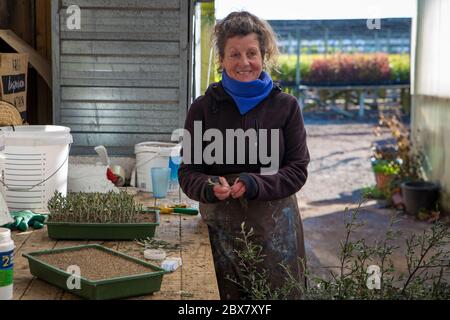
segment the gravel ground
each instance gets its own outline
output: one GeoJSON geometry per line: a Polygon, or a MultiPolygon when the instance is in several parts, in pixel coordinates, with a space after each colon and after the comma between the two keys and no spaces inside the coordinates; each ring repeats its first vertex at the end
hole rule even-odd
{"type": "Polygon", "coordinates": [[[301,207],[328,202],[354,202],[359,200],[361,188],[375,184],[374,174],[371,169],[370,159],[371,155],[371,143],[378,138],[374,134],[375,123],[367,123],[344,121],[321,122],[316,120],[312,121],[305,117],[306,128],[308,136],[307,141],[311,159],[308,169],[309,173],[307,182],[298,195],[301,207]]]}
{"type": "MultiPolygon", "coordinates": [[[[308,136],[307,141],[311,158],[307,183],[297,194],[304,227],[305,243],[309,268],[316,274],[326,277],[327,271],[322,267],[338,265],[339,244],[346,236],[344,225],[344,211],[345,207],[356,208],[361,196],[361,189],[376,184],[370,162],[372,142],[391,138],[389,131],[384,128],[382,136],[375,136],[376,119],[370,119],[366,122],[332,119],[305,114],[305,123],[308,136]]],[[[356,238],[363,238],[369,243],[383,238],[390,220],[395,211],[389,208],[385,208],[383,202],[372,200],[362,204],[359,217],[361,221],[365,221],[365,226],[355,233],[356,238]]],[[[397,216],[398,222],[393,229],[403,232],[405,236],[413,233],[420,234],[431,227],[430,223],[420,222],[412,216],[402,213],[397,216]]],[[[407,270],[403,254],[405,247],[404,237],[400,237],[393,242],[401,248],[392,255],[397,272],[407,270]]]]}

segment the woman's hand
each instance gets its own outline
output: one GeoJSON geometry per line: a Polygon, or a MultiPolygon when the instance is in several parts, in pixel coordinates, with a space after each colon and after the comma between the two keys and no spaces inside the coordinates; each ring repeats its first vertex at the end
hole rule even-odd
{"type": "Polygon", "coordinates": [[[228,183],[226,179],[223,177],[219,177],[219,180],[220,184],[215,185],[213,188],[214,195],[220,200],[224,200],[228,198],[229,197],[231,192],[231,188],[228,183]]]}
{"type": "Polygon", "coordinates": [[[246,187],[245,184],[237,179],[236,180],[232,187],[231,186],[231,191],[230,193],[233,199],[239,198],[244,195],[246,191],[246,187]]]}

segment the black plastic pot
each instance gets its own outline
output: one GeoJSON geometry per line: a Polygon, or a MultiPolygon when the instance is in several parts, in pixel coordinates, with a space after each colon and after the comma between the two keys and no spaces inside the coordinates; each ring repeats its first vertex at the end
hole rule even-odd
{"type": "Polygon", "coordinates": [[[436,206],[439,196],[439,185],[432,182],[418,181],[412,182],[405,182],[401,184],[401,187],[403,199],[407,213],[413,215],[417,215],[420,210],[428,210],[426,211],[436,210],[436,206]]]}

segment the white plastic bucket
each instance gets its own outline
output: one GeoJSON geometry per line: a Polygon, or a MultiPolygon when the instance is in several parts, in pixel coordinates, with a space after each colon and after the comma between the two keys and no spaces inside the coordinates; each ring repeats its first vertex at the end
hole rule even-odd
{"type": "MultiPolygon", "coordinates": [[[[0,226],[10,223],[14,221],[10,215],[7,204],[6,203],[6,195],[4,190],[3,185],[0,184],[0,226]]],[[[0,130],[0,151],[1,153],[4,149],[4,132],[0,130]]],[[[2,171],[0,171],[1,175],[2,171]]]]}
{"type": "Polygon", "coordinates": [[[143,142],[135,145],[136,163],[137,186],[139,190],[147,192],[153,192],[151,177],[151,168],[158,167],[169,167],[169,160],[171,156],[180,156],[181,145],[179,144],[160,142],[143,142]]]}
{"type": "Polygon", "coordinates": [[[57,190],[66,196],[67,190],[68,162],[70,145],[73,141],[69,128],[60,126],[17,126],[13,127],[4,127],[0,128],[4,133],[5,148],[0,154],[0,168],[3,172],[2,181],[6,190],[6,200],[10,211],[25,210],[46,210],[48,201],[57,190]]]}

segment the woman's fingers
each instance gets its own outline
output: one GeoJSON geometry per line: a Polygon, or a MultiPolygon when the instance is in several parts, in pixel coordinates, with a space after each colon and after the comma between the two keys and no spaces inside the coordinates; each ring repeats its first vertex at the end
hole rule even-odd
{"type": "Polygon", "coordinates": [[[230,187],[227,180],[223,177],[219,177],[219,180],[221,184],[223,187],[227,187],[230,188],[230,187]]]}
{"type": "Polygon", "coordinates": [[[231,187],[231,192],[236,192],[241,186],[242,182],[239,181],[239,178],[237,178],[234,182],[232,186],[231,187]]]}
{"type": "Polygon", "coordinates": [[[224,200],[230,196],[231,189],[228,183],[225,178],[221,177],[219,177],[219,180],[221,184],[219,185],[214,186],[213,189],[215,196],[220,200],[224,200]]]}
{"type": "Polygon", "coordinates": [[[224,190],[226,191],[220,190],[214,190],[214,193],[216,197],[220,200],[224,200],[228,198],[230,195],[230,190],[224,190]]]}
{"type": "Polygon", "coordinates": [[[246,189],[245,184],[237,179],[235,180],[234,185],[230,187],[227,180],[223,177],[219,177],[220,185],[216,185],[213,187],[213,191],[216,197],[220,200],[224,200],[231,196],[235,199],[240,197],[244,195],[246,191],[246,189]]]}
{"type": "Polygon", "coordinates": [[[245,192],[246,191],[245,184],[239,181],[240,182],[235,183],[231,188],[231,196],[236,199],[237,198],[241,197],[245,192]]]}
{"type": "Polygon", "coordinates": [[[230,192],[230,188],[219,186],[214,186],[213,189],[214,192],[219,194],[223,194],[228,193],[230,192]]]}

